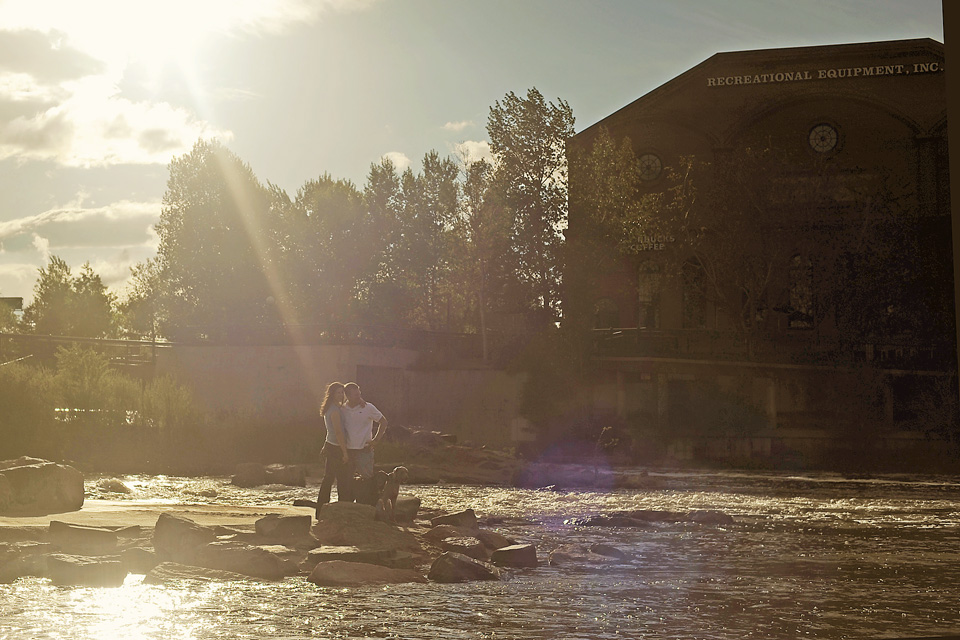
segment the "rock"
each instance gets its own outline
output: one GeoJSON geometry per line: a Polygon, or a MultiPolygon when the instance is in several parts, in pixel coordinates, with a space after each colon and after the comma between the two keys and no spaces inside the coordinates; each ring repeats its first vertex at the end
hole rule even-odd
{"type": "Polygon", "coordinates": [[[0,584],[10,583],[23,576],[31,576],[44,577],[46,573],[46,560],[52,546],[50,543],[38,542],[18,542],[14,543],[0,543],[0,584]]]}
{"type": "Polygon", "coordinates": [[[487,549],[479,539],[474,537],[461,536],[463,537],[450,537],[443,539],[440,543],[441,548],[445,551],[455,552],[463,554],[475,559],[482,560],[487,560],[489,556],[487,549]]]}
{"type": "Polygon", "coordinates": [[[130,494],[133,490],[120,480],[115,478],[108,479],[102,479],[98,481],[96,486],[100,491],[110,493],[130,494]]]}
{"type": "Polygon", "coordinates": [[[253,463],[242,463],[237,465],[234,475],[231,481],[234,485],[247,488],[267,484],[266,473],[266,469],[264,465],[253,463]]]}
{"type": "Polygon", "coordinates": [[[495,550],[491,556],[491,562],[497,566],[534,568],[538,566],[538,560],[535,546],[531,544],[519,544],[505,547],[495,550]]]}
{"type": "Polygon", "coordinates": [[[568,488],[613,488],[616,479],[615,475],[610,469],[589,465],[538,463],[531,463],[517,469],[513,476],[512,482],[514,486],[525,488],[541,488],[545,487],[568,488]]]}
{"type": "Polygon", "coordinates": [[[411,432],[407,440],[412,446],[433,449],[440,447],[446,444],[443,436],[440,432],[434,431],[417,430],[411,432]]]}
{"type": "Polygon", "coordinates": [[[54,544],[64,553],[87,555],[98,555],[115,554],[117,549],[117,531],[103,528],[71,524],[54,520],[49,523],[49,541],[54,544]]]}
{"type": "Polygon", "coordinates": [[[607,564],[617,560],[611,557],[598,554],[590,551],[582,545],[570,544],[559,547],[550,553],[548,561],[550,566],[589,565],[596,565],[607,564]]]}
{"type": "Polygon", "coordinates": [[[407,484],[412,485],[433,485],[439,483],[441,478],[437,470],[429,466],[412,464],[408,464],[408,477],[407,484]]]}
{"type": "Polygon", "coordinates": [[[412,522],[415,518],[421,506],[421,499],[416,496],[398,496],[394,510],[394,516],[397,521],[406,522],[412,522]]]}
{"type": "Polygon", "coordinates": [[[320,562],[337,561],[371,564],[386,566],[390,565],[392,559],[397,555],[393,549],[362,549],[352,546],[323,546],[310,551],[307,556],[299,565],[299,570],[309,572],[320,562]]]}
{"type": "Polygon", "coordinates": [[[268,539],[281,541],[299,539],[313,539],[310,530],[312,519],[311,515],[295,516],[281,516],[274,513],[255,521],[255,530],[258,535],[268,539]]]}
{"type": "Polygon", "coordinates": [[[40,515],[80,510],[83,504],[84,496],[83,475],[73,467],[35,458],[22,457],[15,460],[0,461],[0,514],[13,515],[40,515]]]}
{"type": "Polygon", "coordinates": [[[156,553],[149,549],[142,547],[131,547],[121,551],[120,555],[120,559],[124,567],[128,573],[139,574],[147,574],[160,563],[156,553]]]}
{"type": "Polygon", "coordinates": [[[422,535],[426,539],[435,542],[439,542],[446,538],[461,536],[474,536],[480,529],[473,529],[465,527],[458,527],[451,525],[441,524],[432,528],[422,535]]]}
{"type": "Polygon", "coordinates": [[[95,557],[61,554],[50,554],[47,558],[47,575],[55,585],[114,586],[119,586],[123,584],[127,574],[118,556],[103,556],[95,557]]]}
{"type": "Polygon", "coordinates": [[[590,554],[591,553],[618,560],[629,561],[631,555],[620,549],[608,544],[602,543],[595,543],[589,547],[590,554]]]}
{"type": "Polygon", "coordinates": [[[418,540],[413,534],[394,525],[374,520],[375,507],[367,505],[343,502],[333,502],[324,506],[320,514],[320,519],[312,530],[316,538],[322,545],[353,546],[365,549],[393,549],[421,553],[422,549],[418,540]]]}
{"type": "Polygon", "coordinates": [[[735,520],[729,515],[723,512],[708,510],[691,511],[688,515],[688,519],[692,522],[703,524],[713,524],[726,525],[735,524],[735,520]]]}
{"type": "Polygon", "coordinates": [[[495,550],[500,548],[517,544],[517,541],[503,535],[493,530],[479,529],[471,533],[482,542],[484,546],[491,550],[495,550]]]}
{"type": "Polygon", "coordinates": [[[618,515],[599,515],[586,518],[569,520],[564,522],[580,526],[628,527],[631,528],[654,528],[654,526],[650,521],[618,515]]]}
{"type": "Polygon", "coordinates": [[[181,580],[194,580],[206,582],[215,581],[237,581],[250,580],[249,576],[231,572],[185,565],[173,562],[163,562],[150,570],[145,576],[144,584],[164,584],[181,580]]]}
{"type": "Polygon", "coordinates": [[[500,580],[500,570],[491,564],[477,560],[456,552],[443,552],[433,563],[427,578],[432,581],[444,583],[452,583],[482,580],[500,580]]]}
{"type": "Polygon", "coordinates": [[[464,511],[448,515],[436,517],[431,519],[431,526],[435,527],[443,524],[474,529],[478,527],[477,518],[473,509],[466,509],[464,511]]]}
{"type": "Polygon", "coordinates": [[[419,572],[409,569],[399,569],[373,564],[332,560],[318,563],[311,572],[308,581],[319,586],[355,586],[381,584],[393,584],[417,582],[422,583],[427,581],[419,572]]]}
{"type": "Polygon", "coordinates": [[[296,565],[262,548],[238,542],[227,541],[210,543],[196,549],[194,564],[207,568],[227,571],[270,580],[279,580],[286,576],[297,574],[296,565]]]}
{"type": "Polygon", "coordinates": [[[153,532],[153,545],[156,551],[158,558],[162,561],[172,560],[186,564],[192,563],[195,551],[199,548],[216,540],[215,532],[212,528],[200,525],[185,517],[171,515],[163,512],[159,517],[153,532]]]}
{"type": "Polygon", "coordinates": [[[270,464],[265,468],[266,484],[277,484],[302,487],[306,487],[306,475],[305,470],[302,466],[296,465],[270,464]]]}

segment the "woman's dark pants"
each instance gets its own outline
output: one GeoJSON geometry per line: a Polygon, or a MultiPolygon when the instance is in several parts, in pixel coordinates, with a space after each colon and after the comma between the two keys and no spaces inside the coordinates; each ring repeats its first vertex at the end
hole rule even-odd
{"type": "Polygon", "coordinates": [[[344,463],[340,446],[326,442],[323,447],[322,452],[325,460],[323,477],[317,499],[316,515],[319,520],[320,506],[330,502],[331,489],[335,480],[338,488],[338,501],[353,501],[353,466],[350,462],[344,463]]]}

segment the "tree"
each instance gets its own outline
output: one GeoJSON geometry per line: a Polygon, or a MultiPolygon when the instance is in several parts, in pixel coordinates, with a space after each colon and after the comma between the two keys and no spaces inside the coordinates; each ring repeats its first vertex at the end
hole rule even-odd
{"type": "Polygon", "coordinates": [[[158,255],[160,272],[165,283],[163,300],[165,308],[166,332],[179,337],[247,337],[265,327],[276,327],[289,306],[289,294],[277,271],[277,249],[270,239],[274,237],[270,190],[261,185],[248,165],[217,142],[199,140],[189,154],[173,159],[157,230],[160,240],[158,255]]]}
{"type": "Polygon", "coordinates": [[[24,311],[24,320],[37,334],[103,338],[113,333],[115,296],[109,292],[88,262],[83,265],[79,274],[75,278],[65,261],[56,256],[51,256],[47,267],[39,269],[39,277],[34,287],[34,298],[24,311]]]}
{"type": "Polygon", "coordinates": [[[493,186],[494,171],[492,166],[483,160],[472,163],[464,163],[464,174],[460,212],[455,224],[457,243],[460,250],[456,252],[463,280],[475,297],[482,345],[482,357],[485,362],[489,358],[488,327],[488,314],[493,305],[493,290],[502,275],[502,267],[508,254],[510,222],[506,211],[493,186]]]}
{"type": "Polygon", "coordinates": [[[498,183],[503,191],[505,203],[513,217],[511,236],[513,266],[523,291],[519,306],[528,310],[541,309],[554,319],[560,316],[561,255],[562,232],[567,220],[567,163],[565,147],[574,130],[574,117],[570,106],[563,100],[548,104],[537,88],[531,88],[524,99],[511,92],[490,108],[487,129],[496,163],[498,183]]]}
{"type": "Polygon", "coordinates": [[[592,298],[597,287],[597,279],[617,269],[626,254],[635,253],[635,247],[628,241],[639,235],[638,230],[648,226],[644,216],[639,166],[629,139],[624,138],[618,146],[606,128],[601,127],[597,136],[589,147],[574,147],[570,149],[570,185],[569,190],[570,210],[578,214],[571,219],[571,231],[565,244],[565,304],[571,307],[565,315],[565,323],[574,322],[582,323],[586,329],[593,315],[592,298]],[[619,247],[621,251],[611,251],[610,247],[619,247]]]}

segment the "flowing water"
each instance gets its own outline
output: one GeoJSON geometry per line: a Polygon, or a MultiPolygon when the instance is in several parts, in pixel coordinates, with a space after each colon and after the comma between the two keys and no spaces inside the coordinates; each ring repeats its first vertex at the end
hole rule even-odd
{"type": "MultiPolygon", "coordinates": [[[[320,588],[297,576],[283,581],[204,584],[187,581],[166,586],[143,585],[142,576],[133,575],[119,588],[54,587],[45,579],[28,578],[0,587],[0,640],[47,638],[175,638],[179,640],[225,638],[512,638],[532,639],[686,638],[895,638],[960,634],[960,478],[907,476],[854,479],[833,475],[680,472],[659,474],[663,488],[648,491],[560,492],[450,485],[407,487],[429,507],[453,511],[472,506],[481,517],[506,517],[505,524],[490,526],[522,541],[535,543],[543,560],[559,544],[607,542],[633,554],[630,564],[598,567],[548,567],[512,571],[503,582],[399,585],[342,589],[320,588]],[[585,527],[572,523],[576,517],[626,509],[721,510],[735,517],[736,525],[665,524],[651,530],[585,527]]],[[[226,478],[178,478],[158,476],[128,476],[122,479],[134,490],[127,498],[175,503],[288,504],[296,497],[315,497],[316,487],[239,489],[226,478]]],[[[96,480],[87,483],[91,495],[97,496],[96,480]]]]}

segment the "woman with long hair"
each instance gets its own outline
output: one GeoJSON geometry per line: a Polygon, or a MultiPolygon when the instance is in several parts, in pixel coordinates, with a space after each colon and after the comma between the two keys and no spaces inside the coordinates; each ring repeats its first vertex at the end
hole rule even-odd
{"type": "Polygon", "coordinates": [[[326,430],[326,437],[322,451],[324,459],[324,474],[318,495],[316,507],[316,516],[318,521],[322,505],[330,501],[331,489],[335,480],[338,488],[338,500],[346,500],[350,498],[353,473],[342,424],[341,407],[345,399],[344,384],[337,382],[332,382],[327,386],[320,410],[326,430]]]}

